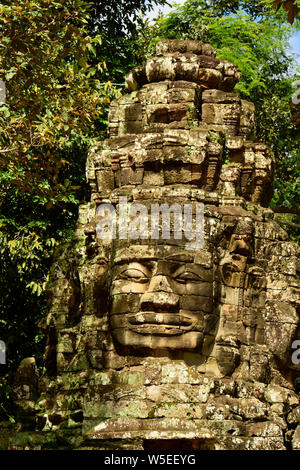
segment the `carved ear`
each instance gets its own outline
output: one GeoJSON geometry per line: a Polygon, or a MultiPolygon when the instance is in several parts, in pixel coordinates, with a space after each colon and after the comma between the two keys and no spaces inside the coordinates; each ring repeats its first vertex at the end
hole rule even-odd
{"type": "Polygon", "coordinates": [[[264,270],[255,266],[248,268],[247,276],[246,287],[252,289],[255,293],[257,295],[265,289],[266,285],[266,278],[264,270]]]}
{"type": "Polygon", "coordinates": [[[227,286],[231,284],[232,276],[234,271],[233,270],[232,258],[231,257],[227,257],[223,259],[220,264],[220,272],[221,278],[225,286],[226,284],[227,286]]]}
{"type": "Polygon", "coordinates": [[[237,254],[233,254],[233,255],[226,257],[221,261],[220,266],[220,273],[222,281],[223,281],[224,285],[229,286],[239,287],[241,278],[245,270],[247,259],[246,257],[237,254]]]}
{"type": "Polygon", "coordinates": [[[109,274],[109,264],[107,258],[102,258],[94,266],[93,296],[95,300],[95,314],[98,316],[103,316],[108,310],[109,296],[108,291],[109,293],[109,281],[110,283],[109,274]]]}

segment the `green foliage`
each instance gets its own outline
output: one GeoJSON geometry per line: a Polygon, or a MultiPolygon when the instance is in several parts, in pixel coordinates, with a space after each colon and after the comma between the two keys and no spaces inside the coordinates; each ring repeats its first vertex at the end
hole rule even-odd
{"type": "Polygon", "coordinates": [[[102,58],[91,65],[90,57],[95,54],[95,47],[101,43],[100,36],[91,37],[88,27],[90,5],[80,0],[53,1],[43,0],[15,0],[0,2],[0,78],[6,82],[7,98],[0,106],[0,336],[7,346],[7,366],[1,366],[1,374],[6,373],[1,379],[0,402],[6,402],[13,374],[21,358],[34,355],[42,366],[43,336],[37,325],[45,311],[46,300],[44,291],[47,283],[49,266],[54,249],[59,240],[68,238],[74,228],[79,200],[85,196],[82,184],[85,172],[84,166],[88,146],[101,137],[99,129],[105,125],[107,109],[110,99],[119,92],[108,84],[103,85],[94,75],[106,67],[102,58]]]}
{"type": "Polygon", "coordinates": [[[143,16],[155,5],[163,5],[168,2],[165,0],[122,0],[117,2],[109,0],[93,0],[89,23],[90,35],[101,34],[101,44],[96,47],[97,53],[95,59],[102,57],[107,67],[97,73],[97,77],[102,81],[110,80],[112,83],[124,84],[124,77],[131,69],[131,68],[139,63],[143,54],[143,48],[139,40],[139,35],[147,21],[143,16]]]}
{"type": "Polygon", "coordinates": [[[168,3],[167,0],[154,0],[150,1],[144,0],[120,0],[116,2],[109,0],[92,0],[92,7],[89,22],[90,30],[112,39],[120,37],[128,37],[137,32],[138,26],[142,22],[141,17],[153,8],[153,5],[163,5],[168,3]]]}
{"type": "Polygon", "coordinates": [[[16,0],[12,2],[2,2],[0,6],[0,78],[6,82],[7,100],[0,106],[0,169],[9,171],[14,177],[13,183],[22,191],[42,193],[52,197],[60,197],[61,193],[67,194],[63,183],[58,181],[58,176],[62,167],[68,164],[64,153],[75,147],[87,145],[96,134],[95,121],[103,116],[113,91],[109,85],[105,87],[94,77],[98,70],[104,70],[105,64],[103,60],[98,60],[92,68],[89,63],[89,56],[95,54],[96,46],[102,43],[99,35],[91,37],[87,28],[89,5],[79,0],[69,0],[62,2],[50,2],[46,0],[16,0]]]}
{"type": "MultiPolygon", "coordinates": [[[[104,86],[95,77],[96,72],[106,67],[102,59],[90,66],[89,57],[95,54],[95,46],[101,44],[100,36],[91,37],[88,30],[89,4],[80,0],[72,0],[51,2],[47,0],[17,0],[0,2],[0,78],[6,82],[7,98],[0,106],[0,251],[2,260],[3,290],[9,291],[8,280],[4,273],[8,270],[14,270],[14,288],[19,282],[39,297],[46,287],[48,262],[57,240],[65,234],[68,218],[75,219],[78,188],[82,178],[76,170],[78,163],[83,176],[86,150],[89,145],[99,138],[99,126],[105,118],[110,98],[119,93],[108,84],[104,86]]],[[[9,311],[9,302],[2,306],[1,313],[9,311]]]]}
{"type": "Polygon", "coordinates": [[[300,394],[300,377],[297,377],[294,382],[295,388],[296,393],[300,394]]]}

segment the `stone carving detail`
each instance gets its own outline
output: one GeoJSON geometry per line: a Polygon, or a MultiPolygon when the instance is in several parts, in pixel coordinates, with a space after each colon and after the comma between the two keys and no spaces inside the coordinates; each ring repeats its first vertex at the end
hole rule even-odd
{"type": "Polygon", "coordinates": [[[267,145],[254,141],[254,106],[232,91],[240,76],[236,67],[215,57],[215,53],[209,45],[194,41],[167,40],[157,44],[157,56],[131,72],[126,80],[129,93],[111,104],[109,116],[109,138],[91,149],[87,163],[87,178],[91,188],[91,201],[80,206],[75,242],[61,253],[53,269],[49,315],[44,327],[51,332],[47,345],[47,362],[50,376],[40,378],[39,424],[40,434],[63,435],[66,447],[108,449],[271,449],[300,448],[300,406],[293,382],[300,373],[300,367],[291,362],[293,340],[299,338],[299,282],[297,258],[299,249],[273,219],[273,213],[268,207],[272,194],[273,163],[267,145]],[[172,220],[171,240],[129,238],[104,241],[97,235],[97,208],[104,203],[111,203],[119,211],[119,196],[149,208],[153,204],[204,204],[204,246],[198,250],[188,250],[184,239],[175,238],[177,222],[172,220]]]}

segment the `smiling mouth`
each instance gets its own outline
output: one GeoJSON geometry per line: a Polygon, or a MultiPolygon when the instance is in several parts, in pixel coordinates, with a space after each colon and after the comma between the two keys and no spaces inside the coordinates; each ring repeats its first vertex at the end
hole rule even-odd
{"type": "Polygon", "coordinates": [[[145,334],[162,335],[166,336],[171,335],[178,335],[190,330],[194,325],[195,321],[188,316],[176,313],[168,313],[144,312],[128,316],[128,322],[131,330],[135,331],[136,333],[145,334]]]}

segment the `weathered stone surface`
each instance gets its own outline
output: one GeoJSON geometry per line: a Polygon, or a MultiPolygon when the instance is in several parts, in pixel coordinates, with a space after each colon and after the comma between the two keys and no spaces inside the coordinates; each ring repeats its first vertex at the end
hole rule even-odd
{"type": "Polygon", "coordinates": [[[298,425],[293,435],[292,442],[292,448],[295,450],[300,450],[300,425],[298,425]]]}
{"type": "Polygon", "coordinates": [[[32,400],[36,398],[38,382],[38,373],[36,365],[35,358],[29,357],[30,358],[23,359],[20,364],[15,375],[15,378],[13,386],[13,394],[14,400],[32,400]]]}
{"type": "Polygon", "coordinates": [[[50,287],[50,308],[44,325],[47,335],[45,362],[48,374],[39,380],[39,397],[33,360],[20,365],[15,384],[16,404],[23,414],[23,430],[38,428],[38,438],[10,431],[1,441],[4,448],[40,448],[147,449],[159,441],[162,448],[175,449],[184,442],[188,449],[282,450],[289,445],[299,450],[299,401],[292,382],[300,372],[300,366],[291,362],[293,340],[299,338],[299,266],[297,260],[299,248],[272,219],[273,213],[268,207],[272,194],[273,167],[269,148],[253,141],[255,122],[253,105],[231,91],[240,77],[236,66],[218,59],[210,46],[196,41],[166,40],[157,44],[157,55],[127,76],[128,93],[112,103],[109,115],[109,138],[89,151],[86,174],[91,190],[91,202],[81,205],[75,239],[61,254],[53,268],[50,287]],[[204,221],[197,233],[203,233],[203,246],[191,248],[181,220],[181,207],[190,205],[194,224],[197,219],[197,204],[204,204],[204,221]],[[100,237],[99,224],[105,216],[100,207],[103,203],[114,209],[120,219],[129,210],[129,221],[140,236],[129,234],[125,223],[115,225],[115,240],[100,237]],[[170,235],[163,238],[159,229],[168,220],[159,215],[151,225],[153,214],[170,207],[170,235]],[[128,206],[125,211],[120,196],[144,212],[142,218],[128,206]]]}

